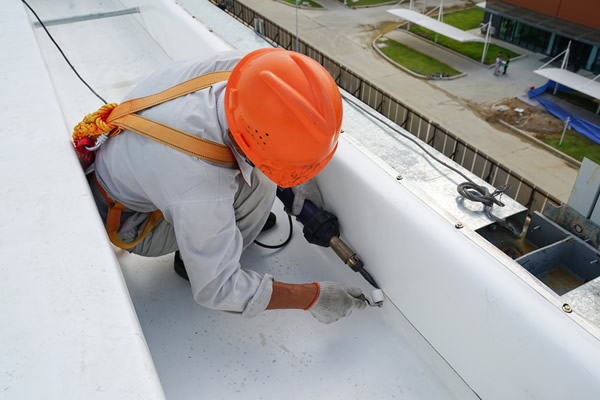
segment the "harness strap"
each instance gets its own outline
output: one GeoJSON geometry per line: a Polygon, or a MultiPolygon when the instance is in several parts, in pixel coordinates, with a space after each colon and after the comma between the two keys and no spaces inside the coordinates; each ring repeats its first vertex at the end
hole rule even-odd
{"type": "Polygon", "coordinates": [[[155,94],[149,96],[133,99],[122,103],[113,109],[106,120],[107,124],[113,124],[119,127],[109,136],[114,136],[125,130],[130,130],[175,149],[212,163],[235,168],[236,161],[231,150],[228,146],[195,136],[162,123],[140,116],[135,113],[182,96],[210,87],[214,84],[228,79],[232,71],[218,71],[211,73],[205,74],[182,83],[155,94]]]}
{"type": "Polygon", "coordinates": [[[231,71],[216,71],[193,78],[155,94],[126,101],[114,108],[107,119],[108,123],[120,117],[143,110],[162,103],[193,92],[207,88],[218,82],[227,80],[231,74],[231,71]]]}
{"type": "MultiPolygon", "coordinates": [[[[138,112],[173,99],[210,87],[214,84],[228,79],[232,71],[219,71],[202,75],[152,95],[134,99],[124,102],[114,108],[106,119],[106,123],[116,125],[110,136],[114,136],[125,130],[129,130],[192,156],[223,166],[232,167],[236,166],[236,161],[231,150],[228,146],[195,136],[167,125],[136,114],[138,112]]],[[[124,249],[129,249],[139,244],[150,232],[163,215],[160,210],[153,211],[148,218],[138,238],[128,243],[121,240],[118,235],[122,211],[127,209],[124,205],[111,199],[99,183],[94,172],[94,178],[96,185],[108,204],[108,211],[106,223],[106,230],[110,240],[114,245],[124,249]]]]}
{"type": "Polygon", "coordinates": [[[150,232],[154,227],[158,221],[163,215],[160,210],[153,211],[146,221],[139,237],[132,242],[123,242],[118,235],[118,231],[120,227],[120,220],[122,211],[127,209],[124,205],[111,199],[98,181],[94,171],[94,180],[97,187],[104,198],[107,202],[108,206],[108,212],[106,222],[106,230],[110,240],[115,246],[125,249],[129,249],[139,244],[150,232]]]}
{"type": "Polygon", "coordinates": [[[120,128],[135,132],[143,136],[195,157],[224,166],[233,167],[236,165],[236,161],[231,150],[228,146],[195,136],[167,125],[144,117],[136,114],[130,114],[112,122],[120,128]]]}

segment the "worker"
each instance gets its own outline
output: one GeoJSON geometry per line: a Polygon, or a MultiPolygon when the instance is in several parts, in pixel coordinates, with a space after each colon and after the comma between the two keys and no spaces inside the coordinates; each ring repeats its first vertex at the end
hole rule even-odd
{"type": "Polygon", "coordinates": [[[333,282],[290,284],[274,281],[273,276],[240,267],[240,258],[243,251],[254,241],[265,225],[274,201],[276,186],[292,187],[297,197],[293,212],[298,214],[304,198],[314,199],[318,191],[312,178],[323,169],[335,152],[342,121],[342,106],[339,90],[327,71],[308,56],[281,49],[260,49],[247,54],[236,51],[222,52],[199,61],[180,62],[152,74],[136,86],[123,101],[149,96],[201,75],[217,71],[232,71],[228,80],[140,111],[138,115],[206,140],[225,145],[235,160],[233,166],[226,166],[190,155],[138,134],[127,131],[111,138],[98,149],[95,161],[95,176],[88,179],[101,216],[106,224],[110,201],[122,204],[124,209],[119,217],[118,242],[129,243],[141,236],[150,214],[160,209],[160,216],[150,232],[128,251],[143,256],[156,257],[177,251],[175,263],[181,275],[188,277],[195,301],[208,308],[238,312],[249,318],[269,309],[306,309],[321,322],[330,323],[350,314],[352,310],[364,308],[366,303],[357,298],[362,292],[333,282]]]}

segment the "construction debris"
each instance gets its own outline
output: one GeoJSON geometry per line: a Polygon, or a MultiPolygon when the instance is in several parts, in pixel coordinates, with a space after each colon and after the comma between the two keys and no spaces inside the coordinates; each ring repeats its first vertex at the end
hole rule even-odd
{"type": "Polygon", "coordinates": [[[527,104],[515,98],[511,98],[500,101],[493,106],[485,118],[487,122],[496,123],[500,120],[518,128],[531,133],[537,137],[555,134],[561,131],[563,127],[563,122],[546,111],[527,104]]]}

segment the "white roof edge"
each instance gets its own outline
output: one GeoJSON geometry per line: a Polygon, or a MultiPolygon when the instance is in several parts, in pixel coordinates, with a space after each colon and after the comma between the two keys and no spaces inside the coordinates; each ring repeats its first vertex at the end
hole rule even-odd
{"type": "Polygon", "coordinates": [[[15,55],[5,58],[0,65],[0,77],[13,83],[3,86],[3,93],[10,99],[3,108],[2,141],[0,156],[3,162],[0,178],[5,194],[3,201],[4,212],[0,214],[0,239],[4,261],[0,266],[0,312],[5,322],[0,330],[0,389],[6,398],[105,398],[164,399],[164,394],[118,263],[109,245],[86,181],[69,140],[69,132],[25,9],[21,2],[8,2],[0,15],[0,25],[5,34],[0,37],[0,52],[15,55]]]}

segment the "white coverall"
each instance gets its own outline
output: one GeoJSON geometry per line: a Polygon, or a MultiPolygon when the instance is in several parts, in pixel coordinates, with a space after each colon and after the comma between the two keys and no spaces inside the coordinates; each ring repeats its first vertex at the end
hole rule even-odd
{"type": "MultiPolygon", "coordinates": [[[[132,132],[126,131],[112,138],[100,148],[96,157],[95,168],[98,181],[112,199],[137,212],[125,213],[118,235],[125,241],[131,241],[137,237],[149,212],[160,208],[164,216],[144,241],[129,251],[144,256],[157,256],[167,254],[179,249],[189,277],[194,298],[201,305],[215,309],[242,312],[247,316],[253,316],[264,310],[270,301],[272,290],[272,277],[241,268],[239,261],[242,252],[256,238],[264,224],[274,201],[276,186],[257,169],[252,167],[231,145],[224,109],[224,97],[226,82],[220,82],[209,88],[178,98],[143,111],[141,115],[203,138],[228,145],[233,150],[239,168],[227,168],[218,166],[181,152],[132,132]]],[[[199,61],[177,63],[153,74],[137,85],[124,100],[150,95],[205,73],[220,70],[231,70],[245,54],[240,52],[224,52],[199,61]]],[[[92,189],[102,217],[106,219],[106,203],[93,183],[92,189]]]]}

